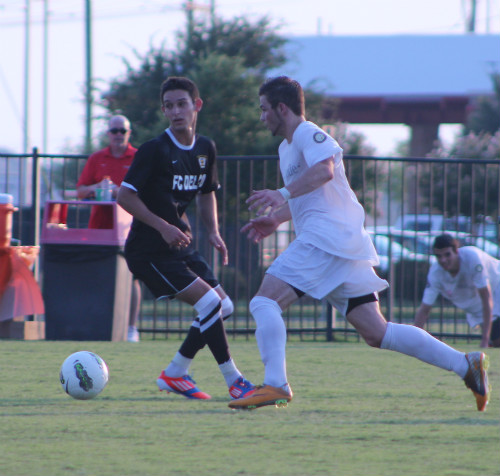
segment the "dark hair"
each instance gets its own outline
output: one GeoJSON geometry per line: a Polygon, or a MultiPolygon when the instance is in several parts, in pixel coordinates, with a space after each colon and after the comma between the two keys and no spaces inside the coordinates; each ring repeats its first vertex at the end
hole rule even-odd
{"type": "Polygon", "coordinates": [[[300,84],[296,81],[286,76],[278,76],[280,77],[269,78],[262,84],[259,90],[259,96],[265,96],[273,109],[277,107],[279,103],[282,103],[289,107],[295,114],[301,116],[305,115],[305,102],[303,90],[300,84]]]}
{"type": "Polygon", "coordinates": [[[160,101],[163,106],[163,99],[165,92],[173,90],[182,90],[187,91],[191,98],[193,102],[200,97],[198,88],[195,83],[191,80],[185,77],[181,77],[171,76],[164,81],[161,86],[160,101]]]}
{"type": "Polygon", "coordinates": [[[457,252],[459,245],[458,241],[449,234],[445,233],[436,237],[433,244],[433,249],[440,249],[449,248],[449,247],[453,248],[454,252],[457,252]]]}

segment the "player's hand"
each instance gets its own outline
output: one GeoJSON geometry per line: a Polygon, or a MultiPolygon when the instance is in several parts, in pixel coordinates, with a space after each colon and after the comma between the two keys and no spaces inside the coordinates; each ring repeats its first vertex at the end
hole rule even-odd
{"type": "Polygon", "coordinates": [[[224,266],[228,264],[228,253],[227,248],[224,241],[222,240],[221,236],[217,233],[211,233],[209,236],[209,241],[212,246],[221,254],[222,259],[222,263],[224,266]]]}
{"type": "Polygon", "coordinates": [[[240,231],[247,234],[248,239],[255,243],[257,243],[266,237],[272,234],[277,228],[279,224],[276,220],[269,216],[263,216],[250,220],[247,224],[242,227],[240,231]]]}
{"type": "Polygon", "coordinates": [[[170,247],[177,248],[184,248],[188,246],[191,242],[191,238],[180,230],[180,229],[173,225],[165,223],[160,232],[163,238],[167,243],[170,247]]]}
{"type": "Polygon", "coordinates": [[[252,191],[249,197],[246,201],[247,204],[249,204],[249,210],[256,210],[256,215],[261,216],[265,214],[268,209],[268,215],[286,203],[286,201],[281,193],[277,190],[273,190],[265,189],[266,190],[252,191]]]}

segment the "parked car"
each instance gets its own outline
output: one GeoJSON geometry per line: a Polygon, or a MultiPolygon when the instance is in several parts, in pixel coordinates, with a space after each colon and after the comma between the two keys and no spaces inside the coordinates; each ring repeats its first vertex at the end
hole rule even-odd
{"type": "Polygon", "coordinates": [[[378,227],[376,232],[369,232],[379,256],[380,263],[376,268],[379,275],[383,278],[388,279],[393,297],[399,299],[408,299],[413,301],[416,299],[421,299],[427,280],[427,275],[431,262],[435,260],[434,256],[427,253],[414,252],[401,245],[397,240],[402,235],[378,233],[378,227]]]}
{"type": "Polygon", "coordinates": [[[500,223],[500,217],[494,218],[488,216],[484,217],[479,217],[475,232],[476,236],[485,238],[493,242],[498,243],[500,237],[499,233],[500,223]]]}
{"type": "Polygon", "coordinates": [[[381,233],[376,233],[369,230],[368,231],[379,256],[380,263],[378,269],[384,274],[388,272],[391,265],[394,265],[404,260],[411,262],[413,261],[428,262],[430,257],[426,254],[412,251],[400,244],[394,236],[381,233]]]}
{"type": "Polygon", "coordinates": [[[491,256],[497,259],[500,259],[500,247],[495,243],[489,240],[482,237],[478,237],[475,241],[475,246],[476,246],[491,256]]]}
{"type": "Polygon", "coordinates": [[[370,234],[387,236],[392,242],[395,242],[413,253],[417,253],[419,255],[427,255],[432,253],[431,247],[433,238],[431,238],[430,232],[422,232],[407,230],[403,230],[390,226],[380,226],[374,227],[365,227],[370,234]]]}
{"type": "Polygon", "coordinates": [[[421,214],[405,214],[398,217],[394,223],[393,228],[401,230],[421,231],[423,232],[428,231],[439,232],[445,230],[465,232],[470,233],[472,230],[472,222],[470,217],[465,216],[445,217],[439,214],[432,214],[425,213],[421,214]]]}
{"type": "Polygon", "coordinates": [[[476,237],[468,233],[452,230],[430,230],[426,231],[404,230],[391,226],[381,226],[373,227],[374,226],[365,228],[371,233],[382,234],[387,236],[412,252],[424,255],[433,255],[432,246],[435,238],[439,235],[446,233],[450,234],[458,240],[460,246],[475,245],[476,237]]]}

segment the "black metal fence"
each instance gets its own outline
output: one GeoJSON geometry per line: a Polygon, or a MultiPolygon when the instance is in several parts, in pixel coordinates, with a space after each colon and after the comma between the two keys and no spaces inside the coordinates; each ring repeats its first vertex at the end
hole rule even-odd
{"type": "MultiPolygon", "coordinates": [[[[390,321],[412,323],[425,286],[427,272],[432,258],[430,250],[433,237],[444,231],[450,231],[464,244],[474,244],[499,259],[500,160],[390,158],[346,156],[345,161],[346,171],[351,184],[366,211],[366,224],[382,260],[377,270],[392,286],[380,295],[382,311],[390,321]]],[[[293,231],[288,224],[258,245],[251,244],[239,231],[250,217],[245,201],[253,189],[277,188],[282,185],[276,156],[243,157],[239,156],[219,157],[219,177],[221,188],[218,194],[220,229],[229,251],[229,265],[221,267],[215,252],[209,246],[194,207],[189,212],[198,247],[212,265],[225,289],[235,303],[235,314],[225,323],[229,335],[253,335],[254,324],[248,309],[248,303],[258,288],[267,267],[293,238],[293,231]]],[[[0,193],[12,194],[19,211],[14,214],[13,236],[24,245],[39,245],[41,218],[46,200],[75,198],[75,186],[86,159],[85,155],[40,155],[35,148],[32,154],[16,155],[0,154],[0,193]]],[[[338,315],[325,303],[304,296],[283,314],[289,333],[301,339],[357,339],[358,335],[342,316],[338,315]]],[[[188,329],[193,317],[192,308],[177,301],[154,301],[148,290],[144,288],[139,327],[142,334],[158,338],[181,337],[188,329]]],[[[463,312],[443,300],[437,303],[426,328],[438,337],[476,339],[480,336],[478,330],[468,328],[463,312]]],[[[43,287],[43,250],[35,271],[43,287]]]]}

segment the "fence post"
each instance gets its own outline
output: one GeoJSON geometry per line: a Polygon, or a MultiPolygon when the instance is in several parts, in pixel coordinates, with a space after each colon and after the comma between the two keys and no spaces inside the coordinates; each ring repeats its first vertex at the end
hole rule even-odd
{"type": "MultiPolygon", "coordinates": [[[[34,147],[32,150],[32,177],[31,204],[32,225],[31,236],[31,241],[34,246],[39,246],[40,230],[40,170],[38,148],[34,147]]],[[[36,281],[39,281],[39,255],[35,260],[33,270],[33,274],[36,281]]],[[[38,321],[37,315],[31,315],[27,317],[27,321],[38,321]]]]}
{"type": "Polygon", "coordinates": [[[326,340],[329,342],[333,341],[333,329],[336,325],[335,320],[335,311],[332,306],[329,302],[325,300],[322,302],[323,312],[325,316],[326,324],[326,340]]]}
{"type": "MultiPolygon", "coordinates": [[[[33,219],[32,242],[34,246],[39,246],[40,242],[40,217],[41,213],[40,200],[40,158],[38,152],[38,148],[34,147],[32,152],[33,156],[32,177],[32,209],[31,211],[33,219]]],[[[39,257],[35,261],[33,273],[36,280],[38,281],[39,275],[39,257]]]]}
{"type": "Polygon", "coordinates": [[[33,147],[33,166],[32,170],[31,193],[32,200],[31,201],[31,209],[34,225],[31,238],[34,245],[37,246],[40,244],[40,158],[37,147],[33,147]]]}

